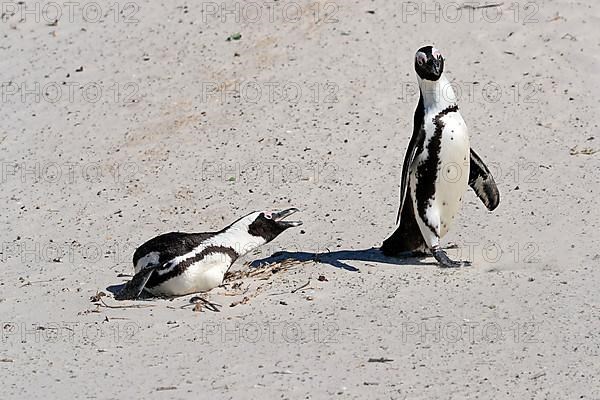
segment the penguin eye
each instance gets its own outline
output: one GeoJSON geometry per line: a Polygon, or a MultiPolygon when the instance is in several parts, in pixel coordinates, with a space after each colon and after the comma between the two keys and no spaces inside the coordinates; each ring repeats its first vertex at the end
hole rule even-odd
{"type": "Polygon", "coordinates": [[[416,60],[418,65],[421,66],[424,64],[425,64],[427,58],[426,55],[420,52],[418,54],[417,52],[416,60]]]}
{"type": "Polygon", "coordinates": [[[263,213],[264,217],[267,219],[272,219],[272,214],[270,213],[263,213]]]}

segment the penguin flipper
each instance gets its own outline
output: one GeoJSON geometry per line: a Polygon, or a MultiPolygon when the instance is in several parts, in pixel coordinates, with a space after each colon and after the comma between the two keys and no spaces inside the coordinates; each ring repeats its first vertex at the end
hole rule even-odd
{"type": "Polygon", "coordinates": [[[493,211],[498,205],[500,201],[500,194],[492,175],[487,167],[473,149],[470,149],[470,160],[469,185],[474,191],[489,211],[493,211]]]}
{"type": "Polygon", "coordinates": [[[141,293],[144,289],[148,281],[152,275],[155,271],[155,268],[149,267],[151,268],[145,268],[133,276],[133,278],[128,282],[125,285],[119,292],[114,295],[115,300],[134,300],[138,298],[141,293]]]}
{"type": "Polygon", "coordinates": [[[384,241],[381,247],[381,251],[387,256],[397,256],[405,252],[411,252],[427,248],[426,244],[419,227],[414,214],[412,196],[408,191],[401,213],[400,223],[397,227],[393,234],[384,241]]]}
{"type": "Polygon", "coordinates": [[[396,224],[399,222],[404,206],[407,201],[405,199],[409,191],[409,170],[417,152],[417,149],[423,144],[425,136],[425,132],[423,128],[424,118],[424,109],[422,92],[415,112],[413,126],[413,134],[411,137],[403,162],[402,173],[400,187],[400,204],[397,215],[396,224]]]}

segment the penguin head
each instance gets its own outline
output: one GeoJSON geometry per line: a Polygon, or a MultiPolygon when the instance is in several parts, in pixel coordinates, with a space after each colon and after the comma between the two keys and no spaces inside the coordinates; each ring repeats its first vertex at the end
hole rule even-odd
{"type": "Polygon", "coordinates": [[[421,48],[416,52],[415,59],[415,69],[418,75],[421,79],[433,81],[437,81],[443,73],[444,67],[444,60],[439,50],[432,46],[426,46],[421,48]]]}
{"type": "Polygon", "coordinates": [[[267,242],[271,241],[288,228],[302,225],[302,221],[284,221],[285,218],[299,211],[297,208],[291,208],[280,211],[262,211],[251,214],[253,219],[248,226],[248,232],[253,236],[262,237],[267,242]]]}

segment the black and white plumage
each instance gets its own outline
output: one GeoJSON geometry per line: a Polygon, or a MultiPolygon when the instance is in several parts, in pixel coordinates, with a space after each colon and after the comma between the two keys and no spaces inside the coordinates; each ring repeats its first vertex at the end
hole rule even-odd
{"type": "Polygon", "coordinates": [[[491,173],[480,158],[470,147],[467,127],[460,113],[452,87],[444,74],[444,59],[438,50],[431,46],[426,46],[418,50],[415,57],[415,64],[420,90],[420,99],[415,112],[413,132],[403,163],[400,191],[400,205],[397,218],[397,226],[393,234],[385,240],[381,248],[385,255],[395,256],[405,252],[421,252],[429,249],[442,267],[458,267],[469,263],[450,260],[440,246],[440,240],[448,231],[459,209],[465,191],[469,185],[491,212],[499,205],[499,193],[491,173]]]}
{"type": "Polygon", "coordinates": [[[160,235],[141,245],[134,253],[133,260],[135,275],[115,297],[117,300],[136,299],[143,290],[155,296],[176,296],[207,291],[221,285],[225,274],[236,259],[262,245],[271,241],[288,228],[302,225],[301,221],[284,221],[284,219],[299,210],[292,208],[277,212],[253,212],[241,218],[219,232],[197,233],[172,232],[160,235]]]}

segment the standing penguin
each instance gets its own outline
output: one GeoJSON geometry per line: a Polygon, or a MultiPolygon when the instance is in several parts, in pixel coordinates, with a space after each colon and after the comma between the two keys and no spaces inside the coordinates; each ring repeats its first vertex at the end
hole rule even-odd
{"type": "Polygon", "coordinates": [[[145,290],[154,296],[177,296],[207,291],[221,285],[226,272],[237,258],[271,241],[288,228],[302,225],[301,221],[283,221],[299,209],[292,208],[277,212],[254,212],[245,216],[218,232],[200,233],[191,233],[173,232],[160,235],[146,242],[135,251],[133,258],[135,275],[114,298],[118,300],[135,299],[145,290]]]}
{"type": "Polygon", "coordinates": [[[442,267],[457,267],[469,265],[469,261],[452,261],[440,246],[440,240],[448,231],[460,207],[463,195],[469,184],[489,211],[494,210],[499,203],[499,193],[491,173],[479,157],[470,147],[467,127],[459,111],[454,92],[444,73],[444,60],[440,52],[432,46],[425,46],[418,50],[415,57],[415,65],[420,91],[420,99],[415,112],[413,132],[403,163],[400,191],[400,204],[394,233],[384,241],[381,249],[385,255],[396,256],[404,252],[429,250],[442,267]]]}

